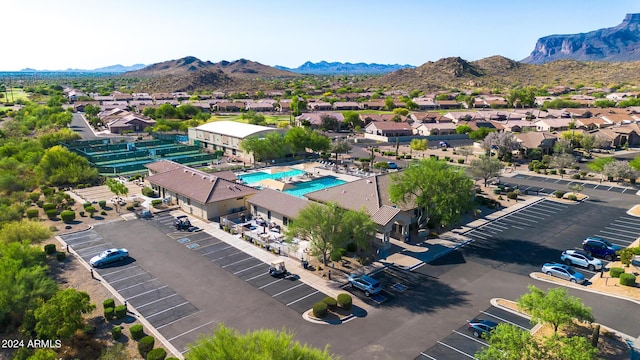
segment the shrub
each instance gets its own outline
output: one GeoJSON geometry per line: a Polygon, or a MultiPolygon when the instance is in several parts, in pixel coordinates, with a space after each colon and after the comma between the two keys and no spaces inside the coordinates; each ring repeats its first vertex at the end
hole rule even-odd
{"type": "Polygon", "coordinates": [[[117,306],[116,306],[114,311],[117,319],[122,319],[126,316],[127,310],[126,306],[124,305],[119,305],[117,306]]]}
{"type": "Polygon", "coordinates": [[[352,306],[352,296],[346,293],[342,293],[337,296],[337,306],[345,310],[350,310],[352,306]]]}
{"type": "Polygon", "coordinates": [[[44,250],[47,255],[51,255],[55,253],[56,251],[56,245],[54,244],[47,244],[44,246],[44,250]]]}
{"type": "Polygon", "coordinates": [[[138,344],[138,348],[140,355],[144,358],[146,358],[147,354],[152,350],[154,346],[155,340],[152,336],[145,336],[139,340],[138,344]]]}
{"type": "Polygon", "coordinates": [[[49,219],[55,219],[58,214],[57,209],[50,209],[45,211],[46,214],[49,219]]]}
{"type": "Polygon", "coordinates": [[[156,200],[152,200],[151,204],[154,208],[155,207],[159,206],[162,202],[162,200],[158,199],[154,199],[156,200]]]}
{"type": "Polygon", "coordinates": [[[122,326],[114,326],[112,329],[112,336],[114,340],[118,340],[122,335],[122,326]]]}
{"type": "Polygon", "coordinates": [[[313,315],[317,318],[322,318],[326,316],[327,314],[327,304],[323,302],[319,302],[313,305],[313,311],[312,309],[313,315]]]}
{"type": "Polygon", "coordinates": [[[580,175],[581,177],[585,177],[587,174],[587,172],[585,171],[580,171],[580,175]]]}
{"type": "Polygon", "coordinates": [[[94,207],[90,205],[90,206],[85,207],[85,211],[88,212],[90,217],[93,217],[93,214],[97,211],[94,207]]]}
{"type": "Polygon", "coordinates": [[[63,210],[60,214],[60,216],[63,222],[65,223],[69,223],[73,221],[74,221],[76,216],[75,211],[71,210],[63,210]]]}
{"type": "Polygon", "coordinates": [[[130,327],[130,331],[131,337],[132,339],[137,340],[138,340],[145,336],[144,335],[143,326],[140,324],[135,324],[130,327]]]}
{"type": "Polygon", "coordinates": [[[86,211],[86,208],[92,205],[91,202],[86,202],[84,204],[83,202],[83,207],[86,211]]]}
{"type": "Polygon", "coordinates": [[[328,309],[331,310],[335,310],[337,306],[337,300],[331,297],[327,296],[321,301],[326,304],[328,309]]]}
{"type": "Polygon", "coordinates": [[[141,192],[142,192],[142,195],[149,197],[156,197],[156,193],[155,192],[152,188],[148,187],[144,187],[141,192]]]}
{"type": "Polygon", "coordinates": [[[55,193],[55,189],[49,187],[46,187],[42,188],[42,194],[46,197],[53,195],[55,193]]]}
{"type": "Polygon", "coordinates": [[[336,262],[341,260],[342,256],[345,254],[346,250],[343,248],[339,248],[331,252],[330,257],[331,261],[332,261],[336,262]]]}
{"type": "Polygon", "coordinates": [[[573,174],[572,177],[572,179],[580,179],[581,177],[581,175],[579,174],[573,174]]]}
{"type": "Polygon", "coordinates": [[[501,189],[498,187],[494,188],[493,187],[493,192],[496,196],[497,195],[501,194],[501,189]]]}
{"type": "Polygon", "coordinates": [[[45,211],[58,208],[57,207],[56,204],[50,203],[44,203],[42,207],[45,211]]]}
{"type": "Polygon", "coordinates": [[[562,198],[565,194],[566,192],[558,190],[556,192],[555,190],[554,196],[555,194],[556,198],[562,198]]]}
{"type": "Polygon", "coordinates": [[[460,164],[463,164],[464,163],[464,159],[463,158],[459,158],[458,160],[457,158],[457,162],[460,164]]]}
{"type": "Polygon", "coordinates": [[[132,205],[129,205],[125,208],[129,211],[134,211],[135,209],[136,208],[132,205]]]}
{"type": "Polygon", "coordinates": [[[357,249],[357,247],[355,243],[353,242],[351,242],[346,245],[346,251],[349,252],[355,252],[357,249]]]}
{"type": "Polygon", "coordinates": [[[56,255],[57,260],[60,261],[64,261],[66,257],[66,254],[63,252],[57,252],[56,255]]]}
{"type": "Polygon", "coordinates": [[[165,360],[180,360],[178,358],[172,357],[168,357],[170,358],[166,358],[165,360]]]}
{"type": "Polygon", "coordinates": [[[103,301],[103,307],[104,309],[109,308],[115,308],[115,300],[112,298],[110,298],[103,301]]]}
{"type": "Polygon", "coordinates": [[[113,307],[109,307],[104,309],[104,317],[107,322],[113,319],[115,316],[113,307]]]}
{"type": "Polygon", "coordinates": [[[619,278],[621,274],[625,273],[625,270],[622,268],[616,267],[612,267],[610,270],[610,276],[614,278],[619,278]]]}
{"type": "Polygon", "coordinates": [[[570,194],[566,196],[568,197],[567,198],[568,200],[577,201],[577,196],[574,194],[570,194]]]}
{"type": "Polygon", "coordinates": [[[98,203],[100,207],[100,208],[104,209],[106,208],[106,204],[107,204],[106,200],[102,200],[98,201],[98,203]]]}
{"type": "Polygon", "coordinates": [[[44,204],[43,200],[38,200],[37,202],[36,200],[36,205],[41,208],[42,208],[44,204]]]}
{"type": "Polygon", "coordinates": [[[157,348],[152,350],[147,354],[146,360],[163,360],[165,359],[167,354],[165,349],[161,348],[157,348]]]}
{"type": "Polygon", "coordinates": [[[83,217],[87,216],[85,215],[85,211],[79,211],[79,215],[82,217],[83,217]]]}
{"type": "Polygon", "coordinates": [[[29,194],[28,197],[32,202],[37,202],[39,200],[40,196],[40,194],[35,192],[33,192],[29,194]]]}
{"type": "Polygon", "coordinates": [[[557,170],[555,169],[551,169],[550,171],[549,169],[549,174],[554,175],[558,174],[557,173],[557,170]]]}
{"type": "Polygon", "coordinates": [[[107,215],[106,211],[101,211],[101,213],[99,213],[103,216],[106,216],[107,215]]]}
{"type": "Polygon", "coordinates": [[[32,219],[37,218],[39,215],[39,210],[37,209],[28,209],[27,208],[26,213],[27,218],[32,219]]]}
{"type": "Polygon", "coordinates": [[[636,276],[630,273],[622,273],[624,274],[620,274],[620,284],[626,286],[631,286],[631,287],[635,286],[636,278],[636,276]]]}
{"type": "Polygon", "coordinates": [[[506,194],[506,195],[508,199],[517,199],[518,197],[518,192],[514,191],[511,191],[506,194]]]}

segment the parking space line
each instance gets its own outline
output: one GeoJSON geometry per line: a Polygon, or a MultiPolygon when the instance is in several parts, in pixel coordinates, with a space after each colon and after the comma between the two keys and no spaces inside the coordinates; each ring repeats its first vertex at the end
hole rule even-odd
{"type": "Polygon", "coordinates": [[[219,241],[217,242],[201,246],[199,249],[200,250],[201,250],[208,247],[213,246],[218,244],[223,243],[223,241],[219,241]]]}
{"type": "Polygon", "coordinates": [[[214,262],[219,260],[233,256],[244,252],[243,250],[240,250],[233,252],[229,254],[224,254],[226,255],[210,260],[214,262]]]}
{"type": "Polygon", "coordinates": [[[269,274],[265,272],[265,273],[260,274],[245,280],[247,282],[251,280],[255,279],[262,276],[269,275],[269,274]]]}
{"type": "Polygon", "coordinates": [[[618,227],[626,228],[637,229],[639,224],[625,225],[629,223],[625,222],[615,222],[611,224],[610,225],[618,227]]]}
{"type": "Polygon", "coordinates": [[[240,260],[230,264],[222,266],[222,268],[225,268],[229,266],[235,265],[242,262],[252,259],[256,259],[254,257],[250,256],[242,260],[240,260]]]}
{"type": "Polygon", "coordinates": [[[420,355],[422,355],[432,360],[437,360],[437,359],[423,352],[421,352],[420,355]]]}
{"type": "Polygon", "coordinates": [[[177,319],[163,325],[157,326],[155,327],[157,330],[167,326],[183,320],[193,315],[198,314],[203,311],[201,310],[198,311],[183,317],[177,319]]]}
{"type": "Polygon", "coordinates": [[[288,306],[289,306],[302,300],[316,294],[320,292],[321,291],[317,290],[316,291],[310,294],[296,300],[285,305],[288,306]]]}
{"type": "Polygon", "coordinates": [[[126,268],[122,269],[118,269],[118,270],[107,273],[106,274],[100,273],[101,276],[107,276],[118,273],[119,272],[125,271],[129,271],[133,269],[130,268],[126,268]]]}
{"type": "Polygon", "coordinates": [[[156,280],[157,280],[156,278],[152,278],[152,279],[139,283],[133,285],[120,289],[116,289],[118,292],[141,285],[142,284],[156,280]]]}
{"type": "Polygon", "coordinates": [[[104,238],[95,238],[90,240],[77,243],[70,244],[73,249],[79,245],[90,243],[98,241],[104,240],[104,238]]]}
{"type": "Polygon", "coordinates": [[[442,345],[461,354],[473,359],[477,359],[475,357],[464,352],[454,347],[440,341],[437,341],[437,343],[442,345]]]}
{"type": "Polygon", "coordinates": [[[287,292],[303,285],[305,285],[305,283],[301,283],[295,286],[282,291],[271,296],[274,297],[278,296],[287,292]]]}
{"type": "Polygon", "coordinates": [[[167,287],[169,286],[166,285],[150,290],[144,292],[133,296],[126,299],[129,300],[130,300],[137,297],[144,295],[148,293],[162,289],[167,287]]]}
{"type": "Polygon", "coordinates": [[[142,307],[144,307],[152,304],[163,300],[174,296],[178,295],[178,293],[174,293],[174,294],[169,295],[159,299],[157,299],[148,303],[142,305],[136,306],[136,310],[137,308],[138,310],[142,307]]]}
{"type": "Polygon", "coordinates": [[[478,234],[479,230],[473,229],[475,230],[472,230],[465,235],[470,236],[479,236],[481,238],[486,239],[491,238],[491,236],[487,236],[482,234],[478,234]],[[474,234],[469,235],[469,233],[471,233],[473,232],[474,234]]]}
{"type": "MultiPolygon", "coordinates": [[[[631,231],[625,230],[614,228],[610,226],[606,227],[605,228],[605,229],[612,230],[619,232],[624,232],[634,234],[636,238],[638,236],[638,232],[636,231],[631,231]]],[[[623,235],[625,234],[620,234],[623,235]]]]}
{"type": "MultiPolygon", "coordinates": [[[[522,212],[516,212],[512,218],[514,217],[518,217],[522,216],[526,218],[524,219],[531,218],[540,219],[540,216],[536,216],[536,215],[529,214],[522,212]]],[[[537,223],[539,221],[533,221],[537,223]]],[[[528,221],[532,221],[534,220],[530,220],[528,221]]]]}
{"type": "Polygon", "coordinates": [[[600,236],[608,240],[614,242],[620,242],[629,244],[632,242],[630,241],[621,239],[614,236],[604,235],[602,236],[600,236]]]}
{"type": "Polygon", "coordinates": [[[490,345],[488,343],[484,342],[479,339],[457,331],[458,330],[453,330],[453,332],[471,340],[472,340],[486,346],[490,345]]]}
{"type": "Polygon", "coordinates": [[[630,220],[631,223],[640,223],[640,219],[626,216],[622,216],[618,219],[630,220]]]}
{"type": "Polygon", "coordinates": [[[233,273],[233,275],[236,275],[249,270],[256,267],[265,265],[265,264],[261,262],[261,263],[255,265],[238,271],[233,273]]]}
{"type": "Polygon", "coordinates": [[[205,324],[199,326],[188,331],[182,333],[178,335],[168,339],[166,340],[171,341],[182,336],[194,331],[211,324],[215,322],[216,322],[216,319],[205,324]]]}
{"type": "Polygon", "coordinates": [[[516,326],[526,331],[528,331],[531,329],[528,329],[522,326],[505,319],[496,315],[483,311],[479,311],[484,314],[495,318],[499,320],[516,326]]]}
{"type": "Polygon", "coordinates": [[[262,290],[262,289],[267,287],[271,285],[279,282],[283,280],[284,280],[284,278],[280,278],[282,279],[279,279],[275,281],[269,283],[258,288],[258,289],[262,290]]]}
{"type": "Polygon", "coordinates": [[[492,221],[491,226],[495,226],[495,227],[503,229],[507,229],[508,227],[509,226],[505,226],[501,224],[495,223],[497,222],[493,222],[492,221]]]}
{"type": "Polygon", "coordinates": [[[233,247],[233,245],[228,245],[228,246],[215,250],[205,253],[201,253],[201,255],[205,256],[209,254],[213,254],[212,253],[220,251],[233,247]]]}
{"type": "Polygon", "coordinates": [[[188,304],[191,304],[187,301],[184,302],[180,304],[164,310],[150,315],[144,315],[144,317],[148,319],[149,318],[166,312],[174,309],[181,306],[188,304]]]}
{"type": "MultiPolygon", "coordinates": [[[[631,236],[623,234],[617,233],[619,232],[613,232],[601,230],[600,233],[605,234],[610,234],[619,236],[624,238],[627,237],[633,239],[635,242],[635,239],[638,237],[636,236],[631,236]]],[[[632,241],[627,240],[624,242],[631,243],[632,241]]],[[[608,235],[607,238],[609,238],[608,235]]]]}
{"type": "Polygon", "coordinates": [[[121,279],[111,281],[107,281],[111,284],[115,283],[132,278],[142,275],[149,274],[150,276],[150,274],[146,272],[143,272],[138,274],[126,277],[121,279]]]}
{"type": "Polygon", "coordinates": [[[77,253],[80,251],[84,251],[92,248],[104,246],[105,245],[101,243],[93,246],[86,247],[76,250],[73,245],[69,245],[69,247],[77,253]]]}

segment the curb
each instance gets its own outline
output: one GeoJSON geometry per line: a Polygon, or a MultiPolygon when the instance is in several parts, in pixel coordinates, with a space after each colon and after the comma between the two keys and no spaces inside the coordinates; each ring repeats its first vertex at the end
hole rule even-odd
{"type": "Polygon", "coordinates": [[[542,273],[536,272],[532,272],[529,276],[534,279],[545,282],[563,286],[569,287],[580,290],[597,294],[611,297],[632,302],[640,305],[640,301],[624,296],[613,294],[608,293],[590,289],[586,286],[577,284],[574,284],[570,282],[560,282],[544,278],[537,276],[542,273]]]}

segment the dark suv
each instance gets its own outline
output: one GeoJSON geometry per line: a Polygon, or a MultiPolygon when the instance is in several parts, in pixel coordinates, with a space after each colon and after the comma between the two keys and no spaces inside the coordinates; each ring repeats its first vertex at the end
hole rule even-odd
{"type": "Polygon", "coordinates": [[[596,237],[589,237],[583,241],[583,248],[586,253],[592,256],[603,258],[608,261],[614,260],[617,256],[616,252],[622,249],[623,247],[611,243],[605,239],[600,238],[596,237]]]}

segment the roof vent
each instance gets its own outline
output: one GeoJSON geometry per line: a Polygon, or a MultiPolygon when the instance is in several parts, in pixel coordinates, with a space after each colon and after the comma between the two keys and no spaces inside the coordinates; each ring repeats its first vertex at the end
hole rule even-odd
{"type": "Polygon", "coordinates": [[[214,178],[210,178],[210,182],[214,183],[213,182],[216,180],[214,178]]]}
{"type": "Polygon", "coordinates": [[[229,184],[228,187],[227,185],[228,189],[232,190],[232,188],[229,184]]]}
{"type": "Polygon", "coordinates": [[[346,194],[347,191],[346,190],[342,190],[342,194],[346,194]]]}
{"type": "Polygon", "coordinates": [[[194,172],[192,172],[191,175],[194,176],[197,174],[194,172]]]}
{"type": "Polygon", "coordinates": [[[207,178],[204,174],[202,177],[203,180],[206,180],[207,178]]]}
{"type": "Polygon", "coordinates": [[[371,182],[372,184],[372,180],[368,179],[365,181],[370,184],[371,182]]]}
{"type": "Polygon", "coordinates": [[[189,171],[187,169],[183,169],[183,172],[186,173],[189,171]]]}

